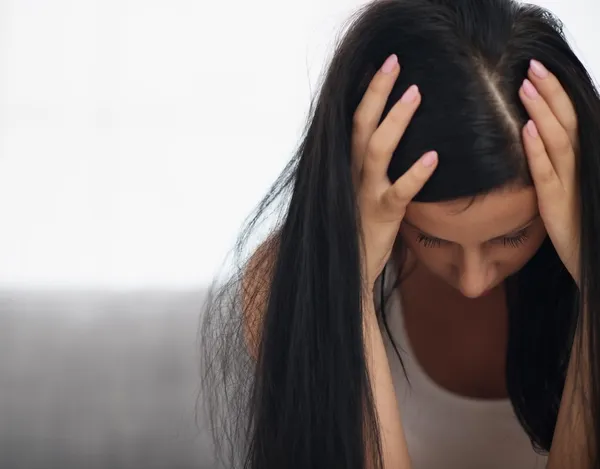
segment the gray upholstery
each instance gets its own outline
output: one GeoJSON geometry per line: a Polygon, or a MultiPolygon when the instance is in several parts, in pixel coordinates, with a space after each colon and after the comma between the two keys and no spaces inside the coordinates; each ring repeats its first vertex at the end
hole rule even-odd
{"type": "Polygon", "coordinates": [[[66,469],[161,469],[213,468],[210,448],[203,422],[195,423],[195,407],[200,380],[197,338],[198,325],[203,297],[201,292],[138,292],[0,291],[0,468],[21,469],[55,468],[66,469]]]}

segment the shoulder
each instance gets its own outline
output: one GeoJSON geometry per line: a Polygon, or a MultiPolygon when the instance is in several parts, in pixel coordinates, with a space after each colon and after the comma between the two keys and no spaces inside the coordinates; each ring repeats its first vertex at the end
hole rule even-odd
{"type": "Polygon", "coordinates": [[[248,349],[253,358],[257,359],[260,342],[263,319],[267,307],[273,272],[277,255],[278,239],[277,234],[273,234],[256,249],[249,259],[244,267],[241,284],[241,292],[244,334],[248,349]]]}

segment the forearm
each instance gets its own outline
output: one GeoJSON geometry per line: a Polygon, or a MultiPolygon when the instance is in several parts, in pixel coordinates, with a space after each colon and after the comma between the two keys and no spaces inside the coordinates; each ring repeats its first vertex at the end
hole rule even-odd
{"type": "Polygon", "coordinates": [[[585,315],[584,320],[576,334],[573,346],[553,440],[548,460],[547,469],[591,469],[592,465],[589,444],[591,437],[589,430],[591,426],[591,411],[589,407],[590,385],[590,372],[588,356],[588,342],[585,315]]]}
{"type": "MultiPolygon", "coordinates": [[[[384,469],[410,469],[411,465],[404,434],[391,373],[387,356],[380,329],[377,320],[372,299],[366,299],[366,305],[364,309],[364,332],[365,354],[378,421],[384,465],[384,469]]],[[[372,452],[373,448],[367,445],[367,451],[372,452]]]]}

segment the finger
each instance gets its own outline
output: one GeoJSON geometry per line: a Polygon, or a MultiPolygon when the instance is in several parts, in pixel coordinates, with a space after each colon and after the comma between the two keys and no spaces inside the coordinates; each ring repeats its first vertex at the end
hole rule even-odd
{"type": "Polygon", "coordinates": [[[532,119],[523,127],[523,140],[529,166],[538,198],[538,204],[541,207],[551,207],[563,197],[564,190],[559,178],[549,157],[536,125],[532,119]]]}
{"type": "Polygon", "coordinates": [[[575,169],[575,154],[571,140],[567,132],[550,108],[548,104],[535,87],[528,79],[525,79],[522,86],[518,92],[530,116],[533,120],[542,139],[548,155],[553,166],[560,179],[565,181],[571,179],[575,169]]]}
{"type": "Polygon", "coordinates": [[[396,102],[389,112],[386,117],[373,134],[368,144],[365,159],[363,165],[363,172],[366,183],[376,183],[387,179],[387,170],[393,153],[397,146],[420,103],[421,98],[417,85],[412,85],[406,90],[401,99],[396,102]]]}
{"type": "Polygon", "coordinates": [[[363,161],[368,143],[379,122],[390,93],[399,74],[400,69],[396,55],[392,54],[374,76],[367,89],[353,116],[352,149],[352,158],[353,174],[359,174],[362,169],[363,161]]]}
{"type": "Polygon", "coordinates": [[[405,209],[407,205],[423,187],[434,171],[437,166],[438,160],[438,154],[434,151],[426,153],[418,160],[383,194],[382,201],[385,210],[388,210],[394,213],[405,209]]]}
{"type": "Polygon", "coordinates": [[[548,71],[541,62],[531,59],[528,77],[545,100],[553,113],[567,133],[574,148],[578,147],[578,128],[576,111],[571,100],[555,75],[548,71]]]}

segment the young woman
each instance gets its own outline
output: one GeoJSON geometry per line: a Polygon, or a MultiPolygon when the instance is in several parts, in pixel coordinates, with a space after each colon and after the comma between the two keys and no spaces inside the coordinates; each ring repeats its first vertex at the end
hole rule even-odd
{"type": "Polygon", "coordinates": [[[598,469],[599,428],[600,236],[600,100],[590,77],[565,40],[558,20],[541,8],[505,0],[381,0],[360,10],[336,49],[299,149],[242,237],[241,244],[277,200],[285,201],[282,221],[228,283],[219,287],[209,300],[203,332],[203,354],[208,366],[205,381],[213,428],[224,431],[216,442],[230,444],[228,465],[256,469],[377,469],[462,469],[503,468],[598,469]]]}

